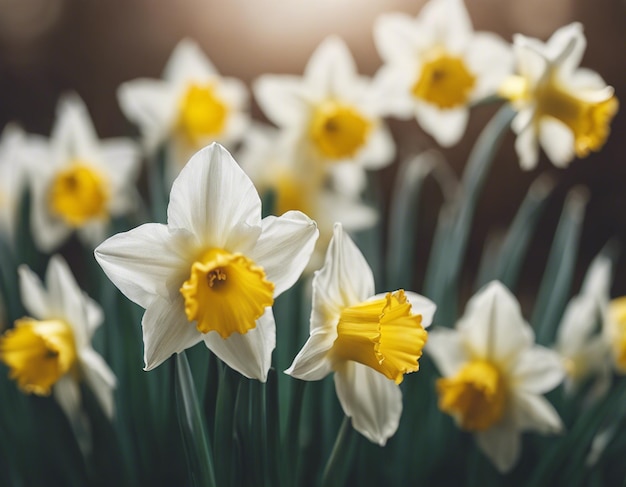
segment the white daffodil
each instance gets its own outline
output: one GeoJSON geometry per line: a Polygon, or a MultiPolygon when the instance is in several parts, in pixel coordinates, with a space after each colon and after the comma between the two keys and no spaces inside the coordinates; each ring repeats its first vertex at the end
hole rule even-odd
{"type": "Polygon", "coordinates": [[[122,138],[99,140],[83,102],[76,96],[68,96],[60,101],[56,120],[50,139],[31,135],[25,157],[27,161],[32,192],[31,215],[31,227],[34,240],[39,249],[50,253],[75,231],[82,240],[94,247],[106,236],[106,229],[111,217],[125,214],[136,206],[137,195],[134,184],[139,172],[139,152],[136,146],[130,139],[122,138]]]}
{"type": "Polygon", "coordinates": [[[546,43],[517,34],[514,38],[514,52],[518,75],[511,77],[502,84],[500,94],[510,99],[518,113],[511,126],[517,135],[515,146],[522,169],[533,169],[538,161],[538,145],[542,147],[555,166],[564,167],[576,156],[585,157],[592,151],[599,151],[604,144],[610,132],[610,123],[618,108],[618,102],[611,87],[594,71],[578,67],[587,46],[581,23],[572,23],[556,31],[546,43]]]}
{"type": "Polygon", "coordinates": [[[513,70],[510,46],[494,34],[474,31],[468,14],[462,0],[431,0],[425,4],[417,18],[401,13],[382,14],[377,20],[374,27],[374,37],[377,49],[384,63],[376,78],[385,94],[386,114],[408,119],[414,116],[419,125],[442,146],[451,146],[458,142],[464,133],[468,121],[470,104],[494,94],[502,81],[513,70]]]}
{"type": "Polygon", "coordinates": [[[248,90],[239,79],[221,76],[217,70],[195,42],[184,38],[174,49],[165,67],[161,80],[140,78],[123,83],[118,89],[118,98],[124,114],[139,126],[147,151],[152,152],[167,141],[167,178],[171,183],[183,166],[196,151],[215,141],[231,148],[243,135],[249,122],[248,107],[248,90]]]}
{"type": "Polygon", "coordinates": [[[265,381],[271,362],[271,353],[275,346],[275,324],[271,308],[274,298],[294,284],[307,264],[318,235],[315,223],[301,212],[291,211],[279,217],[272,216],[261,219],[261,201],[252,183],[229,153],[221,146],[215,143],[195,154],[179,174],[171,189],[167,225],[150,223],[109,238],[95,250],[96,259],[112,282],[130,299],[146,309],[142,322],[146,371],[152,369],[172,355],[203,341],[208,348],[231,367],[247,377],[265,381]]]}
{"type": "Polygon", "coordinates": [[[418,370],[423,346],[427,339],[425,328],[431,323],[435,310],[435,304],[420,295],[402,290],[374,296],[374,281],[371,269],[362,254],[340,225],[336,223],[323,268],[315,273],[313,280],[313,299],[309,338],[286,373],[301,380],[320,380],[333,371],[337,394],[345,414],[352,418],[353,427],[371,441],[383,445],[397,430],[402,410],[402,397],[400,387],[404,374],[418,370]]]}
{"type": "Polygon", "coordinates": [[[317,180],[315,172],[309,165],[301,163],[296,156],[291,140],[283,137],[281,132],[273,128],[264,126],[253,126],[246,136],[238,160],[261,194],[272,194],[275,214],[281,214],[290,210],[302,211],[316,221],[320,234],[316,247],[307,269],[314,270],[321,267],[328,244],[332,236],[334,223],[339,221],[347,231],[356,231],[368,228],[375,224],[378,216],[375,209],[362,203],[358,199],[335,191],[323,184],[323,180],[317,180]]]}
{"type": "Polygon", "coordinates": [[[611,273],[611,264],[608,258],[598,257],[592,263],[585,278],[580,294],[576,296],[569,302],[557,332],[555,348],[563,360],[566,373],[564,384],[566,393],[572,393],[585,381],[591,377],[596,379],[592,389],[590,399],[596,398],[604,394],[610,386],[611,358],[611,350],[605,335],[600,331],[608,308],[611,273]]]}
{"type": "Polygon", "coordinates": [[[20,291],[24,307],[30,316],[17,320],[14,328],[7,330],[0,339],[0,360],[8,366],[10,377],[15,380],[22,392],[48,396],[51,392],[72,423],[80,422],[82,408],[79,381],[84,381],[93,392],[103,411],[110,419],[114,413],[113,389],[116,385],[116,378],[104,360],[91,346],[91,340],[95,331],[103,321],[102,309],[79,288],[66,262],[57,254],[50,259],[46,274],[45,287],[37,275],[24,265],[19,268],[20,291]]]}
{"type": "Polygon", "coordinates": [[[518,459],[522,431],[532,430],[542,433],[556,433],[563,428],[558,414],[542,394],[554,388],[563,380],[564,372],[561,360],[556,352],[534,344],[533,330],[524,320],[515,297],[499,282],[493,281],[468,301],[466,312],[457,324],[456,329],[441,329],[431,331],[426,349],[443,376],[436,384],[439,397],[439,407],[443,412],[452,415],[460,428],[474,433],[479,447],[497,468],[503,472],[510,470],[518,459]]]}
{"type": "Polygon", "coordinates": [[[0,234],[12,245],[15,236],[19,206],[26,180],[26,169],[22,154],[25,143],[24,133],[17,126],[10,124],[5,127],[0,138],[0,234]]]}
{"type": "Polygon", "coordinates": [[[330,36],[315,51],[308,62],[302,77],[287,75],[264,75],[257,79],[253,86],[256,99],[268,119],[285,131],[293,138],[298,149],[295,157],[315,165],[322,174],[331,174],[336,190],[357,195],[366,185],[364,169],[376,169],[390,164],[396,151],[393,140],[380,115],[379,98],[370,81],[357,73],[355,63],[345,43],[339,38],[330,36]]]}

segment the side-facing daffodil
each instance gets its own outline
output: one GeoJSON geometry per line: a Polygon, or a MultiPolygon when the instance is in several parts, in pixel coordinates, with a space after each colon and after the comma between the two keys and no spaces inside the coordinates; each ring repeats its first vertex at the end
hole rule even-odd
{"type": "Polygon", "coordinates": [[[45,252],[51,252],[60,245],[74,232],[87,244],[94,247],[103,240],[111,217],[125,214],[134,208],[137,202],[137,195],[134,183],[139,173],[139,152],[136,146],[130,139],[122,138],[99,140],[83,102],[75,94],[62,99],[59,103],[56,121],[49,139],[38,136],[30,136],[25,154],[28,165],[30,183],[32,190],[31,217],[31,229],[34,240],[39,249],[45,252]]]}
{"type": "Polygon", "coordinates": [[[176,46],[167,62],[161,79],[140,78],[123,83],[118,90],[118,98],[122,110],[128,118],[139,126],[146,150],[151,154],[165,142],[167,162],[166,167],[168,182],[172,182],[183,166],[195,152],[213,142],[218,142],[231,150],[243,135],[249,122],[248,105],[249,94],[243,82],[235,78],[222,76],[196,43],[189,39],[183,39],[176,46]]]}
{"type": "Polygon", "coordinates": [[[275,213],[280,214],[290,210],[300,210],[316,221],[320,234],[316,247],[307,268],[311,271],[321,268],[328,244],[332,236],[334,223],[339,221],[347,231],[356,231],[369,228],[375,224],[378,218],[378,213],[374,208],[365,204],[358,198],[335,191],[323,184],[316,184],[314,171],[306,164],[301,164],[297,157],[291,140],[283,136],[282,132],[272,127],[253,125],[244,139],[238,160],[261,194],[271,194],[275,213]]]}
{"type": "Polygon", "coordinates": [[[215,143],[195,154],[182,170],[172,186],[167,214],[167,224],[148,223],[110,238],[95,249],[96,259],[112,282],[131,300],[146,309],[142,322],[146,371],[152,369],[172,355],[203,341],[207,347],[232,368],[247,377],[266,381],[275,342],[275,324],[272,312],[273,299],[294,284],[307,264],[318,236],[316,224],[301,212],[291,211],[279,217],[271,216],[261,219],[261,202],[255,187],[226,149],[215,143]]]}
{"type": "Polygon", "coordinates": [[[524,320],[515,297],[500,282],[492,281],[469,300],[464,316],[458,322],[455,329],[431,330],[426,351],[432,358],[443,376],[436,384],[440,409],[445,413],[450,414],[461,429],[473,433],[479,447],[499,471],[504,472],[511,470],[519,457],[522,432],[531,430],[541,433],[553,433],[561,431],[562,423],[556,409],[541,395],[557,386],[564,378],[563,365],[557,353],[546,348],[534,344],[534,335],[531,327],[524,320]]]}
{"type": "Polygon", "coordinates": [[[104,360],[91,346],[92,335],[104,320],[102,308],[79,288],[66,262],[56,254],[50,260],[45,278],[45,287],[37,275],[23,264],[19,269],[19,282],[22,301],[29,316],[17,320],[14,327],[6,331],[0,338],[0,360],[9,367],[9,374],[23,392],[46,396],[52,393],[72,423],[80,422],[82,413],[79,382],[84,381],[93,392],[103,411],[110,418],[114,413],[113,391],[116,385],[116,378],[104,360]]]}
{"type": "Polygon", "coordinates": [[[611,376],[611,348],[603,325],[609,305],[609,296],[611,276],[611,261],[605,257],[599,256],[594,259],[587,272],[580,293],[571,299],[567,306],[557,332],[555,348],[563,360],[566,374],[564,385],[566,394],[572,393],[589,379],[593,379],[594,383],[588,397],[592,400],[604,394],[610,386],[611,376]]]}
{"type": "Polygon", "coordinates": [[[586,41],[581,23],[573,23],[557,30],[546,43],[519,34],[514,37],[514,54],[518,74],[507,79],[500,88],[500,93],[511,100],[518,113],[512,124],[512,128],[517,135],[515,146],[522,169],[533,169],[538,161],[540,145],[555,166],[564,167],[575,157],[585,157],[592,151],[599,151],[605,143],[610,131],[610,123],[618,108],[618,102],[613,91],[596,72],[579,66],[586,47],[586,41]]]}
{"type": "Polygon", "coordinates": [[[302,77],[287,75],[264,75],[255,81],[253,88],[256,99],[268,119],[291,136],[298,149],[295,157],[315,165],[322,174],[330,174],[337,190],[351,194],[358,194],[366,184],[364,169],[377,169],[391,163],[395,153],[395,147],[392,137],[380,115],[380,99],[369,79],[358,74],[354,60],[345,43],[337,37],[329,37],[322,42],[309,59],[302,77]]]}
{"type": "Polygon", "coordinates": [[[26,182],[26,166],[22,156],[25,143],[25,136],[21,129],[10,123],[4,129],[0,138],[0,238],[5,238],[12,246],[16,228],[20,201],[26,182]]]}
{"type": "Polygon", "coordinates": [[[494,34],[485,32],[474,32],[470,18],[462,0],[429,0],[416,18],[402,13],[391,13],[380,15],[374,27],[374,37],[377,49],[384,62],[375,79],[385,94],[385,114],[407,119],[414,117],[425,132],[433,136],[440,146],[450,146],[456,144],[464,133],[469,120],[470,104],[495,94],[502,80],[512,71],[512,58],[510,46],[494,34]]]}
{"type": "Polygon", "coordinates": [[[397,430],[402,410],[402,395],[399,385],[406,373],[417,371],[427,335],[425,328],[430,325],[436,306],[429,300],[412,292],[402,290],[375,295],[373,274],[365,258],[340,225],[336,223],[323,268],[315,273],[313,280],[313,297],[309,338],[286,373],[301,380],[319,380],[333,372],[338,398],[346,415],[352,418],[353,427],[371,441],[383,445],[397,430]]]}

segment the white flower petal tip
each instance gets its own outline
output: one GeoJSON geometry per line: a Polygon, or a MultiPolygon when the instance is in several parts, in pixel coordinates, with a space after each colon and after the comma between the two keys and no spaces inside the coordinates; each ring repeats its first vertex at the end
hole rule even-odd
{"type": "Polygon", "coordinates": [[[534,344],[534,335],[531,328],[523,319],[518,302],[508,289],[498,281],[492,281],[471,298],[464,314],[459,320],[454,330],[441,330],[431,332],[427,350],[443,376],[436,383],[440,409],[453,417],[461,429],[474,433],[479,447],[502,473],[510,470],[518,459],[522,432],[533,431],[543,434],[550,434],[560,431],[562,426],[559,416],[542,394],[552,389],[562,382],[564,375],[562,362],[556,352],[534,344]]]}

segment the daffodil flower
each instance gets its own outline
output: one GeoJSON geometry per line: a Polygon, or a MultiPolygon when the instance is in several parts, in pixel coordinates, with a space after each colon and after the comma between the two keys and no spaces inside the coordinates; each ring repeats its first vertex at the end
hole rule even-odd
{"type": "Polygon", "coordinates": [[[416,18],[400,13],[383,14],[377,20],[374,27],[374,37],[377,49],[384,62],[375,79],[385,94],[386,114],[406,119],[414,117],[425,132],[433,136],[440,146],[450,146],[456,144],[465,132],[471,104],[495,93],[502,80],[512,71],[512,59],[510,46],[494,34],[474,31],[468,14],[462,0],[429,0],[416,18]]]}
{"type": "Polygon", "coordinates": [[[517,34],[514,38],[514,53],[518,74],[507,79],[500,88],[500,93],[511,100],[518,113],[512,124],[512,128],[517,135],[515,146],[522,169],[533,169],[538,161],[538,145],[542,147],[555,166],[564,167],[575,157],[585,157],[592,151],[599,151],[606,141],[610,131],[609,125],[618,108],[618,102],[611,87],[594,71],[578,67],[587,46],[581,23],[573,23],[557,30],[546,43],[517,34]]]}
{"type": "Polygon", "coordinates": [[[195,42],[184,38],[174,49],[166,65],[161,80],[141,78],[123,83],[118,90],[118,97],[122,110],[129,119],[138,125],[142,135],[145,148],[151,153],[167,141],[167,179],[172,182],[182,167],[197,150],[215,141],[232,149],[243,135],[249,122],[248,107],[248,92],[243,82],[234,78],[221,76],[217,70],[195,42]]]}
{"type": "Polygon", "coordinates": [[[26,181],[26,165],[22,156],[25,143],[25,135],[22,130],[13,124],[9,124],[5,127],[0,138],[0,234],[12,245],[16,230],[19,204],[26,181]]]}
{"type": "Polygon", "coordinates": [[[23,304],[30,316],[17,320],[14,327],[6,331],[0,338],[0,360],[9,367],[9,374],[23,392],[46,396],[52,393],[64,412],[72,422],[79,421],[81,414],[81,398],[79,381],[84,381],[93,392],[103,411],[110,419],[114,413],[113,391],[116,385],[116,378],[104,360],[90,345],[93,334],[103,321],[102,309],[79,288],[66,262],[56,254],[50,260],[46,274],[45,287],[37,275],[24,265],[19,267],[19,284],[23,304]]]}
{"type": "Polygon", "coordinates": [[[352,418],[353,427],[371,441],[383,445],[397,430],[402,410],[402,395],[399,385],[406,373],[417,371],[427,334],[424,328],[430,325],[436,306],[429,300],[412,292],[400,290],[374,296],[374,281],[371,269],[362,254],[340,225],[336,223],[323,268],[315,273],[313,280],[313,300],[310,327],[310,337],[286,373],[301,380],[319,380],[333,372],[337,394],[345,414],[352,418]]]}
{"type": "Polygon", "coordinates": [[[378,216],[376,209],[363,203],[357,198],[334,191],[320,182],[315,181],[316,176],[309,166],[298,159],[291,141],[275,128],[253,125],[244,139],[238,160],[261,194],[272,192],[275,213],[280,214],[290,210],[302,211],[316,221],[320,234],[315,250],[306,269],[312,271],[321,267],[328,244],[332,236],[334,223],[339,221],[347,231],[356,231],[369,228],[376,223],[378,216]]]}
{"type": "Polygon", "coordinates": [[[31,135],[25,157],[27,161],[32,192],[31,215],[32,234],[37,247],[44,252],[50,252],[59,246],[74,232],[86,243],[94,247],[104,239],[110,218],[127,213],[136,206],[137,196],[134,184],[139,172],[139,152],[136,146],[130,139],[122,138],[99,140],[83,103],[77,96],[68,96],[60,101],[56,120],[50,139],[31,135]]]}
{"type": "Polygon", "coordinates": [[[358,194],[366,184],[364,169],[376,169],[390,164],[396,151],[393,140],[380,115],[379,97],[368,79],[358,75],[354,61],[345,43],[337,37],[328,37],[315,51],[307,63],[302,77],[287,75],[264,75],[255,81],[253,88],[255,96],[261,108],[269,120],[288,133],[298,147],[297,157],[315,164],[322,174],[330,174],[337,191],[358,194]]]}
{"type": "Polygon", "coordinates": [[[572,393],[585,381],[591,377],[595,379],[589,398],[591,400],[599,397],[605,393],[610,386],[611,359],[611,349],[602,325],[608,309],[611,271],[611,263],[606,257],[597,257],[592,263],[587,272],[580,294],[576,296],[569,302],[557,331],[555,349],[561,357],[565,367],[566,375],[564,383],[566,393],[572,393]]]}
{"type": "Polygon", "coordinates": [[[214,143],[193,156],[173,183],[170,195],[167,225],[150,223],[109,238],[95,250],[96,259],[112,282],[131,300],[146,309],[142,322],[146,370],[153,369],[172,355],[203,341],[209,349],[231,367],[247,377],[266,381],[275,342],[275,324],[271,308],[274,298],[294,284],[307,264],[318,235],[316,224],[301,212],[291,211],[279,217],[269,216],[261,220],[261,201],[252,183],[225,148],[214,143]]]}
{"type": "Polygon", "coordinates": [[[524,320],[515,297],[500,283],[494,280],[469,300],[465,314],[454,329],[431,330],[426,349],[443,376],[436,384],[440,409],[453,417],[459,427],[474,434],[479,447],[501,473],[510,470],[518,459],[521,442],[521,432],[531,430],[543,433],[561,432],[562,424],[557,412],[542,394],[557,386],[564,378],[563,364],[556,352],[534,344],[534,335],[531,327],[524,320]]]}

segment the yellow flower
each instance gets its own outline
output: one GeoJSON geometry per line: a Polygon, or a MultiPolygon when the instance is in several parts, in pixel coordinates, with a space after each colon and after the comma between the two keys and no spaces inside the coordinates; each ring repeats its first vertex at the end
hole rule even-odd
{"type": "Polygon", "coordinates": [[[275,324],[271,308],[274,298],[294,284],[307,264],[318,235],[315,223],[299,211],[290,211],[279,217],[272,216],[261,219],[261,201],[252,183],[229,153],[218,144],[212,144],[192,157],[172,185],[168,209],[168,225],[149,223],[109,238],[95,250],[96,259],[112,282],[130,299],[146,309],[142,322],[146,371],[152,369],[173,355],[203,341],[208,348],[231,367],[247,377],[266,381],[275,342],[275,324]]]}
{"type": "Polygon", "coordinates": [[[113,390],[116,384],[116,378],[101,356],[92,348],[91,341],[93,334],[103,321],[102,311],[98,304],[86,296],[77,285],[65,261],[59,256],[52,256],[46,275],[46,290],[35,273],[25,266],[19,267],[20,289],[25,308],[32,317],[16,320],[15,327],[6,331],[0,338],[0,360],[9,367],[9,376],[15,380],[22,391],[39,395],[48,395],[52,392],[60,406],[73,423],[79,420],[81,407],[79,381],[84,381],[92,391],[106,415],[112,418],[114,411],[113,390]]]}
{"type": "Polygon", "coordinates": [[[592,151],[600,151],[610,132],[610,124],[619,106],[612,87],[608,86],[598,74],[590,70],[578,67],[586,46],[582,24],[573,23],[557,30],[545,44],[536,39],[515,35],[514,48],[518,74],[507,79],[500,88],[500,94],[509,99],[519,113],[513,121],[512,128],[517,133],[516,148],[522,169],[531,169],[536,166],[538,159],[538,144],[542,147],[551,161],[558,167],[565,167],[574,157],[586,157],[592,151]]]}
{"type": "Polygon", "coordinates": [[[311,317],[311,336],[285,373],[303,380],[320,380],[333,371],[337,394],[345,414],[352,418],[353,427],[371,441],[383,445],[396,432],[402,410],[402,396],[399,386],[405,374],[418,370],[423,346],[427,339],[425,328],[430,325],[436,306],[429,300],[414,293],[402,290],[374,296],[374,282],[372,272],[364,257],[339,224],[336,224],[333,237],[328,248],[325,264],[315,275],[313,281],[313,303],[311,317]]]}
{"type": "Polygon", "coordinates": [[[544,433],[561,431],[562,425],[558,414],[542,395],[563,381],[564,372],[560,358],[555,352],[533,344],[534,340],[532,329],[522,318],[518,303],[503,285],[495,280],[477,293],[468,303],[466,311],[454,330],[442,329],[431,331],[426,349],[443,375],[436,383],[440,409],[453,417],[461,429],[474,433],[479,447],[500,471],[505,472],[513,467],[519,455],[521,431],[532,430],[544,433]]]}

